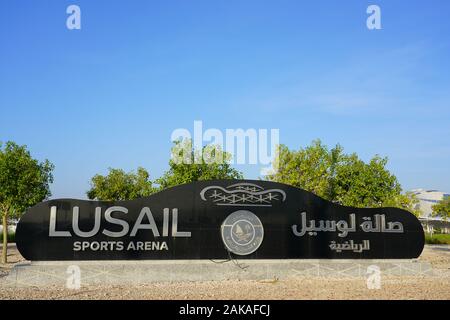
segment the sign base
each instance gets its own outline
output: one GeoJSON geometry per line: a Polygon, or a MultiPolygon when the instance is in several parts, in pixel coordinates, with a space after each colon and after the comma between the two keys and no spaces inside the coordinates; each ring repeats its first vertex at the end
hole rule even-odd
{"type": "Polygon", "coordinates": [[[59,261],[37,262],[25,262],[16,264],[8,276],[1,281],[3,286],[13,287],[54,286],[66,287],[79,274],[81,287],[94,285],[136,285],[157,282],[202,281],[247,280],[255,280],[292,279],[306,277],[367,278],[369,267],[376,266],[381,272],[381,276],[433,276],[433,270],[430,263],[416,260],[333,260],[326,259],[316,260],[239,260],[227,261],[193,260],[125,261],[59,261]]]}

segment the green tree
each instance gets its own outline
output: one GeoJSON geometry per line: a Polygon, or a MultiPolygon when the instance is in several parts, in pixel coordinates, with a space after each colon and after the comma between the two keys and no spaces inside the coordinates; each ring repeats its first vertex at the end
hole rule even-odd
{"type": "Polygon", "coordinates": [[[432,215],[437,217],[441,217],[445,219],[446,219],[450,218],[450,196],[448,196],[436,204],[432,206],[432,211],[433,209],[432,215]]]}
{"type": "Polygon", "coordinates": [[[342,149],[338,144],[334,149],[330,150],[319,141],[321,140],[315,140],[311,145],[297,151],[290,151],[287,146],[283,145],[278,146],[277,153],[275,157],[274,166],[278,171],[274,174],[266,176],[266,179],[273,181],[284,183],[307,190],[327,199],[332,199],[336,198],[335,181],[334,177],[336,172],[342,164],[342,149]]]}
{"type": "Polygon", "coordinates": [[[121,169],[108,168],[109,173],[105,176],[97,174],[91,180],[91,189],[87,193],[88,198],[103,201],[109,201],[130,200],[151,195],[155,190],[152,185],[149,174],[144,168],[139,167],[136,173],[132,172],[127,173],[121,169]]]}
{"type": "Polygon", "coordinates": [[[310,191],[323,198],[345,206],[364,207],[375,207],[388,206],[406,209],[417,215],[419,213],[414,209],[417,201],[411,193],[402,194],[402,190],[397,178],[386,169],[387,159],[375,155],[367,164],[355,154],[345,154],[341,146],[337,145],[331,150],[319,140],[315,140],[311,145],[297,151],[288,149],[285,145],[279,145],[273,166],[278,169],[277,173],[265,177],[269,180],[289,184],[310,191]]]}
{"type": "Polygon", "coordinates": [[[20,146],[13,142],[9,141],[4,146],[0,145],[0,215],[2,216],[3,234],[3,246],[2,263],[7,263],[7,241],[8,219],[12,217],[19,217],[28,208],[48,198],[51,194],[49,186],[53,181],[53,177],[52,173],[54,166],[47,160],[41,162],[32,158],[26,146],[20,146]]]}
{"type": "Polygon", "coordinates": [[[155,181],[160,186],[160,190],[178,185],[202,180],[225,179],[243,179],[242,173],[231,167],[230,163],[231,155],[221,150],[220,146],[209,145],[202,148],[202,150],[194,150],[191,140],[181,140],[175,142],[172,152],[172,157],[169,163],[169,170],[163,174],[164,175],[155,181]]]}

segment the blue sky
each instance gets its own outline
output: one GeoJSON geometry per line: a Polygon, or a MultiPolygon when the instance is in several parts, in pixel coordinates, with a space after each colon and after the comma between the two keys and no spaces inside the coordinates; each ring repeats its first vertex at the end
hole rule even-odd
{"type": "MultiPolygon", "coordinates": [[[[55,164],[55,181],[52,187],[53,197],[84,197],[91,177],[97,173],[106,173],[108,167],[119,167],[128,171],[140,166],[147,168],[154,179],[166,171],[170,152],[172,131],[177,128],[193,129],[193,120],[202,120],[205,128],[253,128],[280,128],[280,142],[297,149],[318,138],[328,145],[342,144],[347,152],[356,152],[366,161],[376,154],[389,157],[389,169],[397,175],[404,189],[422,187],[450,191],[450,32],[450,1],[351,1],[312,1],[226,0],[184,1],[0,0],[0,141],[14,140],[29,147],[35,157],[50,160],[55,164]],[[82,13],[82,30],[66,29],[66,7],[71,4],[79,5],[82,13]],[[382,30],[368,30],[366,8],[371,3],[381,7],[382,30]]],[[[259,167],[247,165],[242,168],[248,178],[258,178],[259,167]]]]}

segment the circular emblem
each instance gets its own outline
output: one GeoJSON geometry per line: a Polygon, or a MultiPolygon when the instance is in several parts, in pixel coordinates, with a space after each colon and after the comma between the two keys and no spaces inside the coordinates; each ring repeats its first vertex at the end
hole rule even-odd
{"type": "Polygon", "coordinates": [[[238,255],[248,255],[256,251],[262,243],[264,235],[264,231],[263,226],[259,218],[253,213],[247,210],[238,210],[229,215],[223,222],[221,227],[222,239],[227,249],[232,252],[238,255]]]}

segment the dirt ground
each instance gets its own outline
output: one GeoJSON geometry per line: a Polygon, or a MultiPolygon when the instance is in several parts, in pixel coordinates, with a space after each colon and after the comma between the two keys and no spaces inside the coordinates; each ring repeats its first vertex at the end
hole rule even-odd
{"type": "Polygon", "coordinates": [[[7,288],[2,285],[2,277],[6,276],[13,264],[24,260],[12,245],[8,253],[9,265],[0,265],[0,299],[143,299],[223,299],[227,300],[240,299],[379,299],[441,299],[450,300],[450,246],[426,246],[419,260],[431,262],[436,276],[394,277],[381,277],[381,289],[367,289],[366,279],[350,279],[307,277],[290,280],[270,281],[241,281],[235,280],[221,281],[159,283],[134,286],[109,286],[83,287],[78,290],[70,290],[56,287],[42,288],[7,288]]]}

